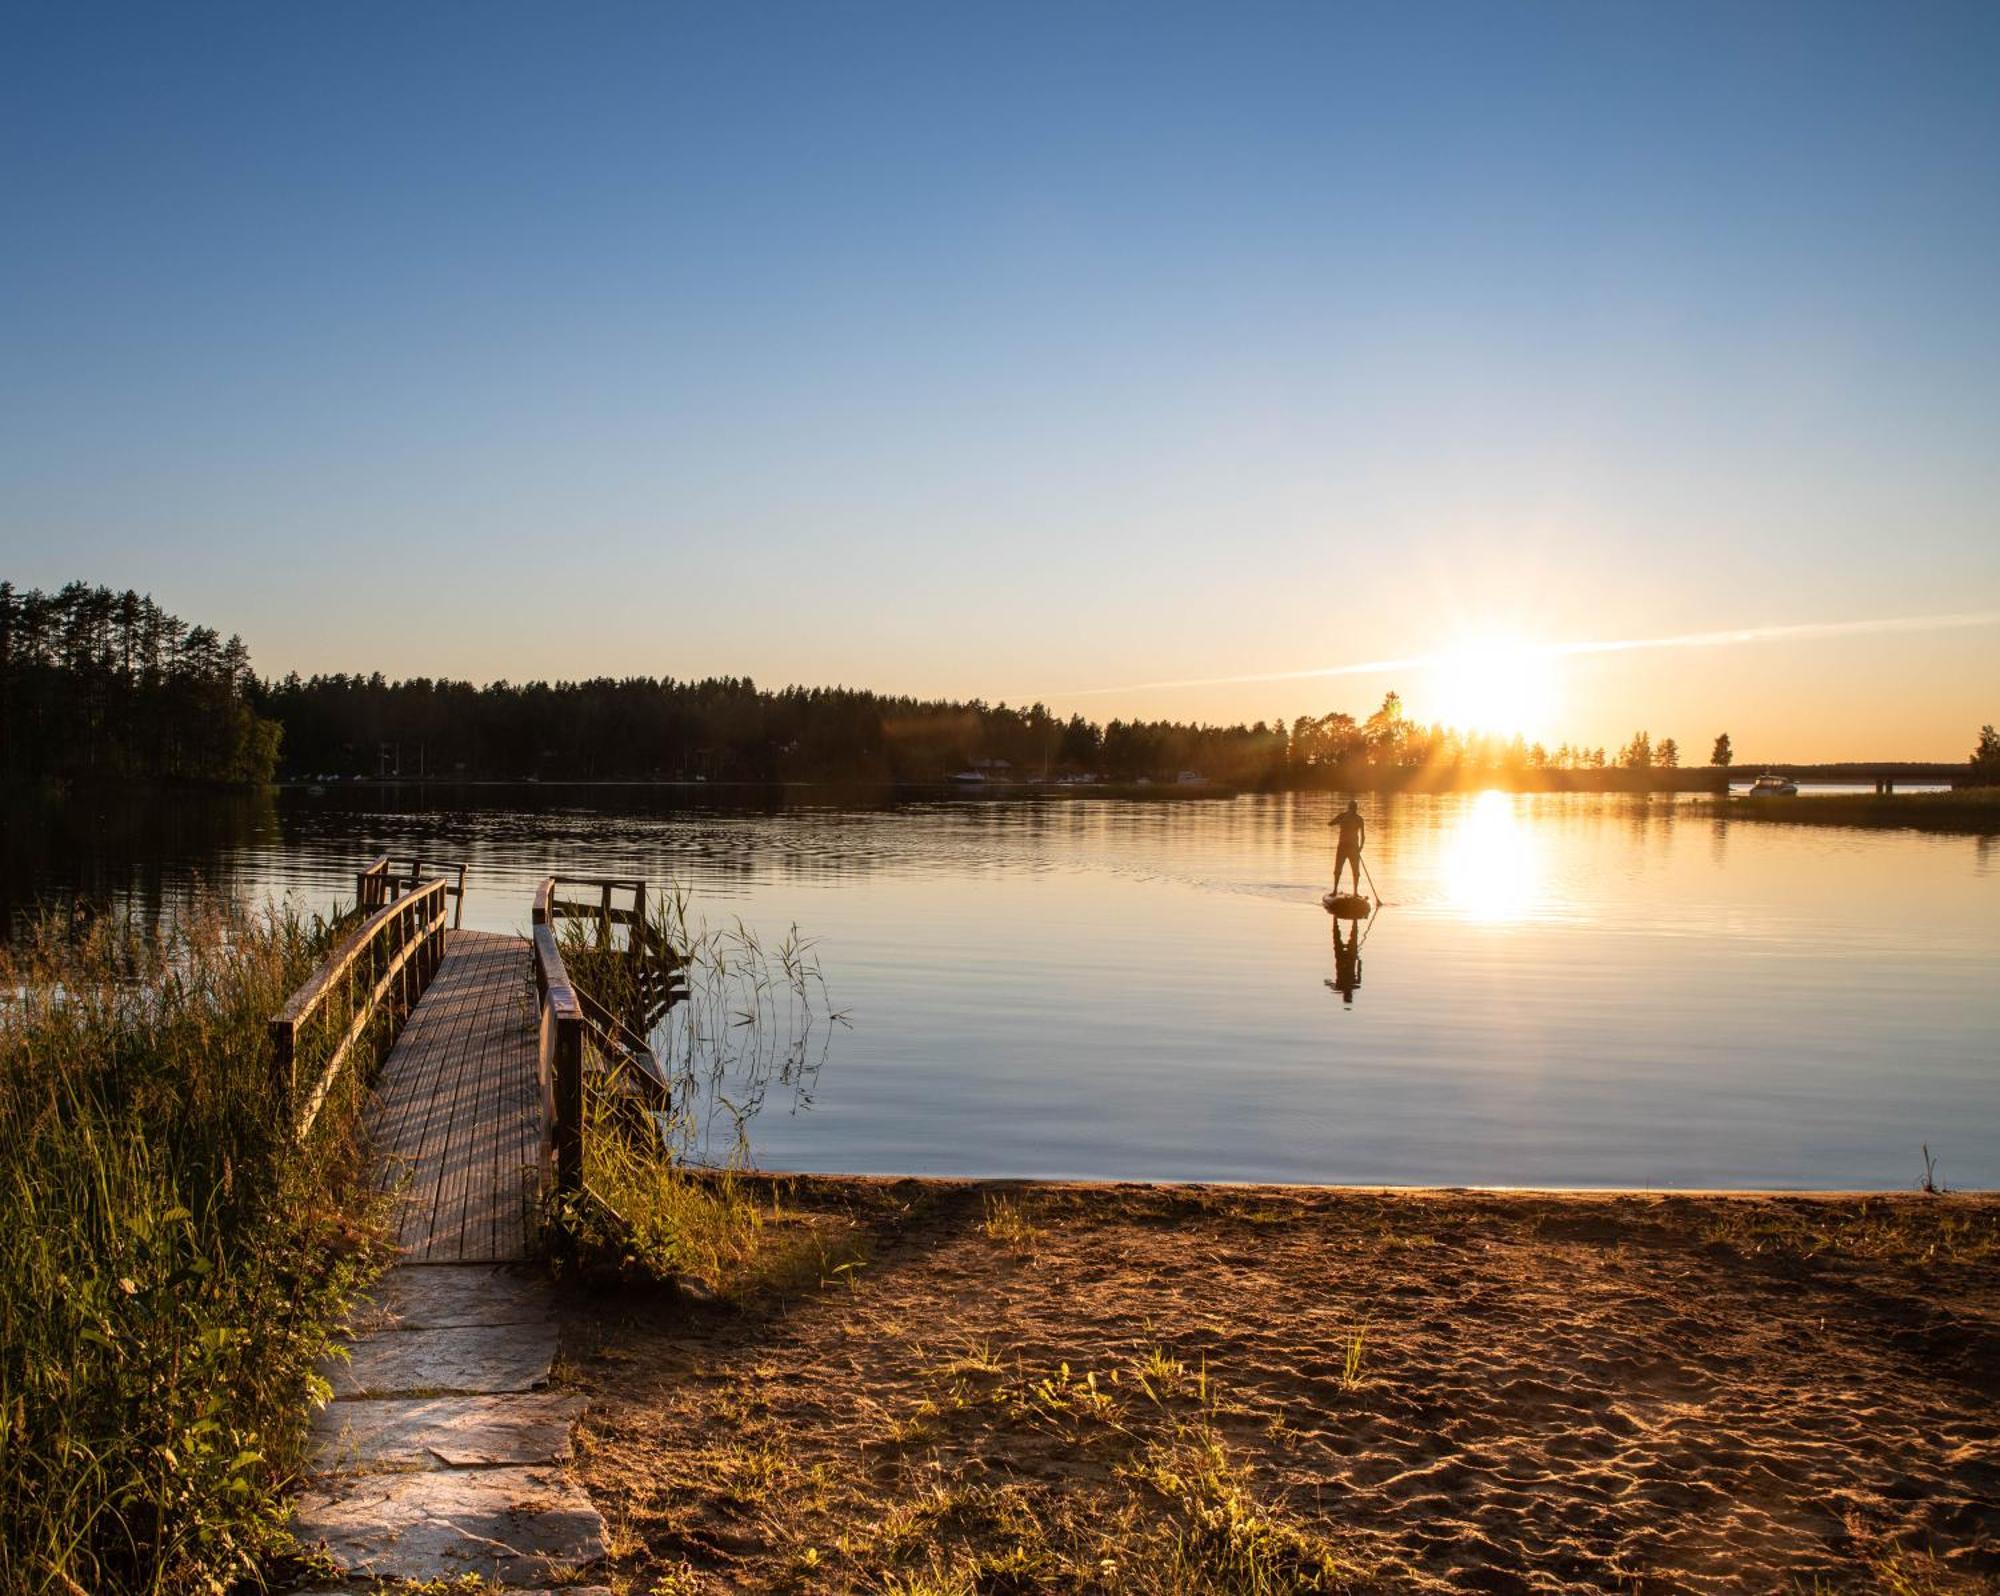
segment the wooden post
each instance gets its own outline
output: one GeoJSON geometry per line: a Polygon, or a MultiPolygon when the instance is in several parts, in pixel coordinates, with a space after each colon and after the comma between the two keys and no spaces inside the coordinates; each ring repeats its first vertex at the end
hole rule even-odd
{"type": "Polygon", "coordinates": [[[573,1012],[555,1016],[553,1079],[555,1102],[555,1158],[557,1191],[564,1195],[576,1195],[583,1188],[583,1083],[582,1076],[583,1024],[581,1015],[573,1012]]]}
{"type": "Polygon", "coordinates": [[[547,1116],[547,1146],[552,1154],[554,1186],[558,1196],[572,1196],[583,1191],[584,1084],[583,1079],[584,1014],[564,968],[550,914],[538,916],[533,932],[537,985],[540,996],[542,1086],[547,1116]]]}

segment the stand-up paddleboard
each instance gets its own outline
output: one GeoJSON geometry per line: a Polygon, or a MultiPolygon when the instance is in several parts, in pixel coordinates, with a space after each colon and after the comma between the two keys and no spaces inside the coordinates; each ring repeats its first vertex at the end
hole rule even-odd
{"type": "Polygon", "coordinates": [[[1322,898],[1323,906],[1327,912],[1338,918],[1357,920],[1369,917],[1372,911],[1370,900],[1362,895],[1330,892],[1322,898]]]}

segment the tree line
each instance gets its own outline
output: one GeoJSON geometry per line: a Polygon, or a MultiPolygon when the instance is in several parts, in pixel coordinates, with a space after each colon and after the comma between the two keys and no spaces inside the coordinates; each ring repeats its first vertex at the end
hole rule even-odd
{"type": "Polygon", "coordinates": [[[1676,742],[1640,732],[1619,752],[1469,734],[1412,720],[1393,691],[1365,718],[1342,713],[1224,725],[1115,718],[1101,724],[1046,708],[889,695],[843,687],[762,689],[748,678],[630,678],[512,684],[337,674],[285,678],[256,687],[256,708],[285,727],[284,769],[297,777],[582,780],[837,781],[929,785],[972,771],[991,779],[1042,780],[1090,774],[1112,782],[1173,781],[1185,772],[1231,787],[1273,788],[1531,772],[1673,769],[1681,763],[1676,742]]]}
{"type": "MultiPolygon", "coordinates": [[[[1102,724],[1029,706],[891,695],[844,687],[763,689],[747,678],[608,678],[517,684],[343,674],[258,678],[241,639],[181,621],[138,593],[73,583],[52,594],[0,584],[0,768],[10,780],[142,779],[249,784],[285,777],[586,780],[833,781],[918,785],[939,784],[967,771],[1023,781],[1089,775],[1116,782],[1173,781],[1184,772],[1236,787],[1358,786],[1484,778],[1559,779],[1570,773],[1625,771],[1644,781],[1683,763],[1677,740],[1637,730],[1618,750],[1487,736],[1411,719],[1395,691],[1364,717],[1341,712],[1229,725],[1115,718],[1102,724]]],[[[1733,753],[1727,733],[1716,738],[1708,764],[1727,768],[1733,753]]]]}
{"type": "Polygon", "coordinates": [[[0,582],[0,771],[9,782],[154,780],[238,784],[268,782],[277,768],[281,728],[253,706],[258,689],[242,639],[184,622],[136,592],[72,583],[52,594],[0,582]]]}

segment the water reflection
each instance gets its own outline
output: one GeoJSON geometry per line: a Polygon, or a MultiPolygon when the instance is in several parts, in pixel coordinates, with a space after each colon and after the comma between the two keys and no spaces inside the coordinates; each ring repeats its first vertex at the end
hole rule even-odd
{"type": "Polygon", "coordinates": [[[685,1060],[736,1047],[715,1096],[690,1092],[685,1106],[717,1157],[726,1156],[739,1107],[761,1103],[753,1140],[764,1167],[885,1172],[1468,1184],[1905,1186],[1927,1140],[1967,1186],[1999,1184],[2000,858],[1983,839],[1716,822],[1703,807],[1586,796],[1406,795],[1365,798],[1371,872],[1397,915],[1382,964],[1370,924],[1306,931],[1327,887],[1331,796],[1299,793],[1210,802],[905,803],[868,809],[797,793],[743,807],[655,790],[527,790],[377,791],[109,811],[70,805],[0,835],[0,901],[100,899],[145,919],[170,912],[198,880],[315,909],[352,896],[356,864],[384,851],[466,859],[468,928],[521,931],[536,882],[553,870],[679,882],[716,924],[742,923],[774,950],[793,923],[818,940],[833,1005],[852,1014],[822,1078],[826,1024],[801,1035],[781,1012],[764,1031],[779,1050],[747,1059],[731,1023],[751,994],[716,999],[696,1035],[660,1037],[661,1053],[685,1060]],[[1341,1045],[1329,1059],[1327,1009],[1339,997],[1341,1045]]]}
{"type": "Polygon", "coordinates": [[[1532,918],[1543,908],[1546,894],[1542,841],[1524,813],[1525,797],[1492,790],[1477,793],[1454,824],[1442,851],[1441,876],[1445,903],[1466,920],[1502,925],[1532,918]]]}
{"type": "Polygon", "coordinates": [[[27,919],[47,912],[78,923],[107,914],[155,932],[204,888],[225,895],[260,896],[265,884],[247,862],[277,836],[278,816],[272,793],[260,791],[246,795],[140,795],[112,792],[62,799],[43,794],[0,794],[0,941],[10,937],[27,919]]]}
{"type": "Polygon", "coordinates": [[[1352,1008],[1355,994],[1362,982],[1361,950],[1373,928],[1376,916],[1344,921],[1338,917],[1332,917],[1332,940],[1334,975],[1325,981],[1325,985],[1341,995],[1345,1007],[1352,1008]]]}

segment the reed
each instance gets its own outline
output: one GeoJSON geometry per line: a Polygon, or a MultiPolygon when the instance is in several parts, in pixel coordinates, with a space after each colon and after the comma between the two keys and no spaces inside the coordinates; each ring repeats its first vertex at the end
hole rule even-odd
{"type": "Polygon", "coordinates": [[[292,915],[206,902],[155,937],[103,922],[79,937],[48,921],[0,952],[0,1283],[0,1590],[28,1593],[212,1591],[249,1581],[288,1547],[281,1496],[300,1459],[311,1396],[325,1388],[315,1372],[347,1299],[376,1261],[369,1197],[351,1127],[359,1088],[342,1094],[306,1147],[293,1146],[270,1084],[265,1022],[324,952],[333,928],[292,915]]]}
{"type": "Polygon", "coordinates": [[[585,921],[567,921],[561,929],[562,957],[573,982],[648,1038],[671,1087],[672,1108],[638,1134],[608,1072],[586,1072],[585,1201],[563,1218],[584,1268],[621,1277],[690,1282],[733,1302],[854,1283],[866,1252],[852,1226],[786,1206],[782,1183],[744,1178],[754,1167],[750,1127],[775,1090],[794,1111],[807,1107],[831,1037],[846,1017],[832,1007],[812,946],[794,927],[773,945],[737,919],[712,928],[697,917],[685,892],[671,888],[648,901],[649,936],[640,948],[611,946],[585,921]]]}

